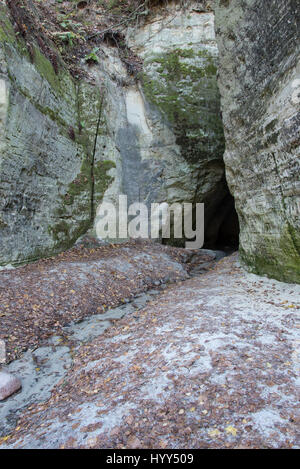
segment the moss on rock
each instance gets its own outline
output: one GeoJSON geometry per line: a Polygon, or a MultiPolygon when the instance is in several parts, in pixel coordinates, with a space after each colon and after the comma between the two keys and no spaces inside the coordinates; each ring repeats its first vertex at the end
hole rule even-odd
{"type": "Polygon", "coordinates": [[[109,171],[116,166],[114,162],[107,160],[102,161],[98,161],[94,166],[94,203],[96,207],[101,201],[103,197],[105,192],[113,180],[113,177],[108,174],[109,171]]]}
{"type": "Polygon", "coordinates": [[[161,55],[155,55],[145,60],[142,78],[144,93],[148,101],[157,107],[174,129],[177,141],[181,148],[183,156],[191,163],[197,163],[202,160],[222,158],[224,150],[224,141],[223,126],[220,111],[220,98],[216,79],[217,67],[216,58],[207,50],[196,51],[192,49],[176,49],[161,55]]]}
{"type": "MultiPolygon", "coordinates": [[[[300,283],[300,260],[299,251],[295,245],[290,233],[291,227],[287,225],[285,225],[282,230],[279,240],[275,237],[273,237],[273,243],[271,237],[266,237],[265,239],[261,239],[261,245],[254,253],[247,247],[240,247],[239,251],[241,260],[247,270],[258,275],[266,275],[271,278],[274,278],[281,281],[296,283],[300,283]]],[[[296,241],[299,243],[299,233],[296,241]]]]}
{"type": "Polygon", "coordinates": [[[1,214],[0,231],[0,264],[4,265],[8,263],[18,265],[55,254],[73,245],[76,240],[90,228],[93,218],[93,196],[100,200],[112,179],[107,173],[114,164],[106,161],[102,163],[98,161],[103,155],[97,153],[97,136],[106,131],[101,114],[102,98],[98,88],[88,83],[76,81],[62,64],[57,71],[37,46],[32,45],[30,57],[23,39],[16,35],[10,21],[7,9],[0,6],[1,76],[7,85],[9,103],[3,131],[3,150],[0,156],[0,181],[5,181],[0,186],[0,210],[1,214]]]}

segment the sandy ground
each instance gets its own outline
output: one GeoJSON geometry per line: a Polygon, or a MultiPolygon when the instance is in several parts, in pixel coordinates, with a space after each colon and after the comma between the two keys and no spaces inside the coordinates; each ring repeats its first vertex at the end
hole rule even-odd
{"type": "Polygon", "coordinates": [[[143,307],[117,321],[100,335],[79,347],[72,358],[72,364],[64,376],[52,391],[50,399],[42,403],[35,404],[23,412],[13,432],[0,439],[0,448],[250,448],[299,448],[299,422],[297,385],[299,381],[299,328],[296,324],[296,318],[299,313],[300,286],[286,284],[248,274],[239,268],[236,254],[221,260],[215,268],[203,275],[170,286],[143,307]]]}
{"type": "MultiPolygon", "coordinates": [[[[110,308],[128,302],[140,293],[161,284],[187,278],[188,265],[184,264],[183,257],[188,255],[185,250],[163,246],[157,243],[141,242],[130,242],[120,245],[107,245],[88,248],[82,245],[51,258],[42,260],[13,270],[0,270],[0,339],[5,340],[8,362],[20,356],[25,350],[39,346],[53,333],[63,334],[63,327],[72,321],[79,321],[87,316],[106,312],[110,308]]],[[[204,262],[207,256],[201,255],[199,260],[204,262]]]]}

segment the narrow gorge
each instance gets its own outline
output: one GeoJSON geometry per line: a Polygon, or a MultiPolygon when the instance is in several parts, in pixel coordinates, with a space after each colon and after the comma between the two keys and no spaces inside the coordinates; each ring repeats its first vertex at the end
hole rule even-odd
{"type": "MultiPolygon", "coordinates": [[[[205,204],[205,247],[237,247],[240,227],[240,252],[243,263],[251,271],[288,281],[299,281],[299,204],[297,188],[299,169],[297,130],[299,115],[292,98],[299,73],[296,13],[296,4],[290,1],[283,20],[271,36],[265,27],[269,8],[250,2],[248,9],[242,7],[242,2],[215,2],[217,41],[214,26],[214,13],[209,3],[197,2],[169,2],[167,7],[158,5],[136,25],[129,24],[122,34],[107,31],[91,66],[82,57],[80,61],[85,77],[74,79],[55,51],[45,55],[38,42],[15,31],[7,9],[1,6],[1,136],[1,264],[19,264],[54,254],[71,246],[86,232],[92,233],[99,203],[104,200],[116,203],[119,194],[127,195],[129,203],[144,202],[149,206],[155,202],[205,204]],[[273,69],[268,57],[275,53],[273,69]],[[279,36],[287,46],[278,45],[279,36]],[[278,118],[278,105],[284,110],[278,118]],[[22,116],[25,111],[27,116],[25,124],[22,116]],[[219,86],[222,98],[221,110],[219,86]]],[[[40,14],[36,9],[27,15],[40,14]]]]}
{"type": "Polygon", "coordinates": [[[151,21],[146,19],[138,29],[129,26],[124,36],[125,50],[138,57],[143,65],[133,72],[125,61],[116,39],[107,38],[98,53],[100,62],[88,67],[81,59],[83,69],[88,69],[88,79],[74,80],[61,63],[57,74],[51,63],[35,45],[32,61],[25,46],[15,36],[6,11],[2,9],[3,52],[2,85],[4,151],[8,156],[13,148],[17,158],[2,157],[2,172],[1,264],[18,264],[56,253],[71,246],[83,234],[92,229],[98,203],[104,200],[116,203],[119,194],[127,194],[128,202],[145,201],[149,207],[153,202],[182,203],[205,202],[205,243],[207,247],[237,246],[238,240],[238,224],[233,201],[226,183],[223,159],[224,138],[220,107],[220,98],[216,79],[218,54],[214,31],[214,16],[211,10],[192,4],[183,10],[176,1],[166,11],[158,7],[151,16],[151,21]],[[28,107],[28,129],[20,127],[20,108],[28,107]]]}
{"type": "Polygon", "coordinates": [[[295,0],[0,0],[0,362],[4,368],[0,375],[0,448],[240,448],[297,448],[297,374],[299,370],[299,342],[295,323],[300,309],[300,3],[295,0]],[[175,236],[176,226],[183,224],[183,212],[172,216],[170,237],[162,226],[154,240],[115,235],[102,240],[98,229],[104,204],[119,208],[121,196],[127,196],[127,205],[118,211],[118,227],[132,205],[142,202],[149,211],[154,206],[191,207],[194,228],[198,204],[204,204],[204,242],[201,249],[184,249],[189,235],[175,236]],[[17,387],[8,391],[9,375],[17,374],[21,380],[10,382],[17,387]],[[46,420],[47,428],[41,437],[38,428],[46,420]]]}

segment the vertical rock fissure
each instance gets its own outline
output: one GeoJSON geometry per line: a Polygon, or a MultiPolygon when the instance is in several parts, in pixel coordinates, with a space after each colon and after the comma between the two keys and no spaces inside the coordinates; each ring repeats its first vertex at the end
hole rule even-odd
{"type": "Polygon", "coordinates": [[[95,156],[96,152],[98,135],[100,127],[103,105],[103,93],[100,101],[99,110],[97,124],[92,155],[91,162],[91,212],[90,216],[91,220],[91,225],[93,224],[95,217],[95,203],[94,199],[95,189],[95,179],[94,172],[95,156]]]}

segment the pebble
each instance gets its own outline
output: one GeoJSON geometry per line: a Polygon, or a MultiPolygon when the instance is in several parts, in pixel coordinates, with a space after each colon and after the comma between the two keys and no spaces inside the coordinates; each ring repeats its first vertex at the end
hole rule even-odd
{"type": "Polygon", "coordinates": [[[3,371],[0,371],[0,401],[4,400],[5,399],[13,394],[21,388],[21,383],[19,379],[11,374],[3,371]]]}

